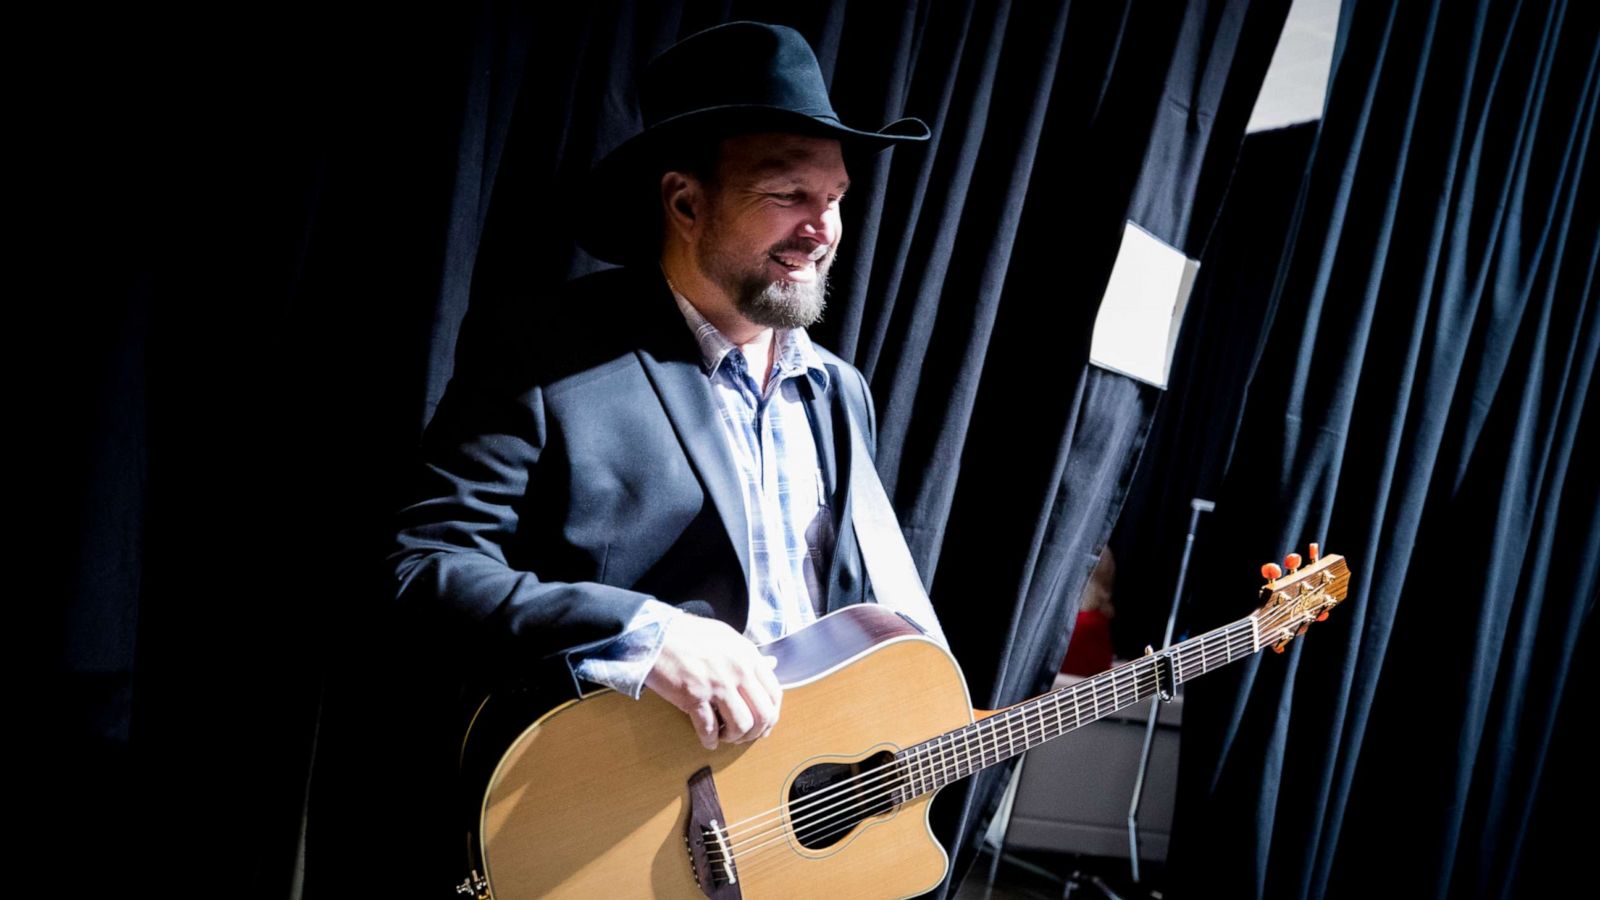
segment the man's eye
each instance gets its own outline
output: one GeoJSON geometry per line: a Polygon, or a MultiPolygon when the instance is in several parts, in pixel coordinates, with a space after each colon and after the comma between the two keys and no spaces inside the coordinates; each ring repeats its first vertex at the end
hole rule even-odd
{"type": "Polygon", "coordinates": [[[789,192],[787,193],[777,193],[772,196],[785,202],[796,202],[803,198],[799,192],[789,192]]]}

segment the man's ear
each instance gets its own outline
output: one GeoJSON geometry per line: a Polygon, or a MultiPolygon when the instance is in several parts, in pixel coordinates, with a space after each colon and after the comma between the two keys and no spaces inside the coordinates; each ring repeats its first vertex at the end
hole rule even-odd
{"type": "Polygon", "coordinates": [[[660,186],[661,207],[667,232],[687,241],[700,225],[704,191],[698,180],[692,175],[670,170],[662,174],[660,186]]]}

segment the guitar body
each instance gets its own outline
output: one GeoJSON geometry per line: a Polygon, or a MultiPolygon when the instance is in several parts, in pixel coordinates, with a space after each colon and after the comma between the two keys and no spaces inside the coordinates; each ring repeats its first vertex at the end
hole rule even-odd
{"type": "Polygon", "coordinates": [[[872,604],[849,606],[760,649],[773,658],[785,693],[778,725],[762,740],[703,751],[684,714],[651,692],[638,701],[604,690],[548,711],[525,706],[526,697],[491,698],[474,721],[463,749],[463,772],[485,784],[472,843],[482,866],[457,890],[505,900],[548,896],[621,900],[632,897],[729,899],[903,897],[929,891],[946,875],[947,857],[928,829],[928,807],[938,788],[1147,699],[1169,698],[1182,683],[1272,646],[1278,652],[1347,596],[1351,571],[1341,555],[1322,556],[1312,543],[1307,567],[1295,552],[1263,568],[1262,607],[1245,618],[1003,710],[974,713],[959,667],[947,652],[896,613],[872,604]]]}
{"type": "MultiPolygon", "coordinates": [[[[948,858],[927,827],[929,793],[891,808],[866,809],[865,817],[808,833],[804,804],[790,807],[797,778],[811,778],[920,743],[974,721],[965,682],[953,657],[898,616],[876,605],[857,605],[836,612],[762,650],[778,658],[777,676],[785,688],[779,722],[766,738],[704,751],[685,714],[649,691],[637,701],[609,690],[552,709],[523,731],[498,761],[484,795],[478,837],[488,888],[497,900],[552,896],[619,900],[630,897],[697,898],[902,897],[929,890],[944,877],[948,858]],[[690,781],[707,768],[735,864],[732,884],[701,886],[686,837],[692,811],[690,781]]],[[[855,768],[853,777],[871,779],[871,772],[855,768]]],[[[826,787],[840,797],[847,787],[826,787]]]]}

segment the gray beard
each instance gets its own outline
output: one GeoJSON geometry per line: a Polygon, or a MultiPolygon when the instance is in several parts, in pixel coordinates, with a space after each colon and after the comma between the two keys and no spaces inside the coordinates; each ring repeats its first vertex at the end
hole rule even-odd
{"type": "Polygon", "coordinates": [[[826,275],[819,265],[817,281],[810,283],[799,283],[767,280],[761,278],[749,279],[739,283],[734,296],[736,307],[743,316],[752,323],[766,327],[781,328],[800,328],[809,327],[820,319],[826,304],[826,275]]]}
{"type": "Polygon", "coordinates": [[[739,313],[750,322],[764,327],[781,328],[805,328],[820,320],[826,304],[827,274],[836,253],[817,264],[817,281],[804,283],[773,279],[763,273],[742,272],[707,250],[713,243],[709,242],[700,249],[699,260],[701,269],[731,296],[739,313]]]}

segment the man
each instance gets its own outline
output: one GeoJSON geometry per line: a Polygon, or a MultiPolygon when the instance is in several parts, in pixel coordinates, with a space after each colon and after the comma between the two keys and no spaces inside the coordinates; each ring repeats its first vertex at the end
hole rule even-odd
{"type": "MultiPolygon", "coordinates": [[[[833,112],[814,55],[799,34],[788,28],[738,21],[687,38],[650,63],[640,93],[646,128],[595,167],[580,242],[592,255],[624,266],[579,279],[545,302],[473,311],[451,383],[425,435],[423,498],[403,511],[394,564],[402,600],[452,613],[474,636],[475,653],[502,683],[508,679],[558,686],[571,697],[598,683],[637,697],[647,687],[681,708],[704,746],[757,739],[778,721],[782,690],[755,644],[781,636],[844,604],[871,600],[848,488],[873,465],[852,452],[852,430],[872,449],[874,417],[865,381],[854,367],[810,343],[804,329],[822,313],[827,275],[841,243],[840,204],[849,185],[846,156],[929,136],[922,122],[904,118],[876,133],[847,128],[833,112]]],[[[926,603],[911,610],[914,620],[942,638],[926,603]]]]}

